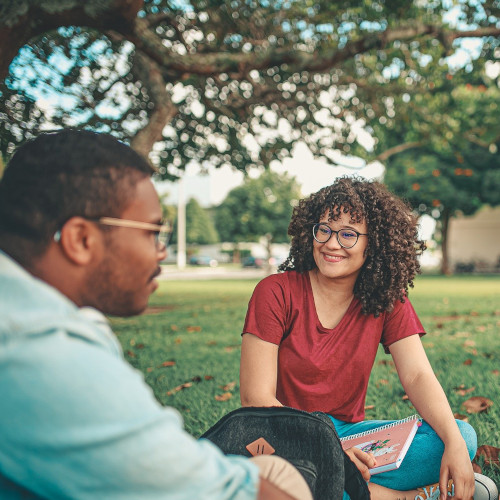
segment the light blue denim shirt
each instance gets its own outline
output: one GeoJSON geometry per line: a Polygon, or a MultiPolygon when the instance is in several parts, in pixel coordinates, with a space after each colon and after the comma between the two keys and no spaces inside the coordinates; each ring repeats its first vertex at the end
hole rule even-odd
{"type": "Polygon", "coordinates": [[[258,469],[245,458],[225,456],[207,440],[196,440],[183,430],[181,417],[175,409],[162,407],[156,400],[140,373],[124,361],[121,348],[104,317],[97,310],[81,309],[52,287],[32,276],[4,253],[0,251],[0,498],[4,500],[42,498],[54,499],[187,500],[253,500],[257,497],[258,469]]]}

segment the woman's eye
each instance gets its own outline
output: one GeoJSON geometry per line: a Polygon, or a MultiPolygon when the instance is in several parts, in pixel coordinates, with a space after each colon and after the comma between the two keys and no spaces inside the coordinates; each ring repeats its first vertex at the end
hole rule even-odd
{"type": "Polygon", "coordinates": [[[356,233],[349,231],[342,231],[341,234],[342,237],[347,239],[354,238],[356,237],[356,233]]]}

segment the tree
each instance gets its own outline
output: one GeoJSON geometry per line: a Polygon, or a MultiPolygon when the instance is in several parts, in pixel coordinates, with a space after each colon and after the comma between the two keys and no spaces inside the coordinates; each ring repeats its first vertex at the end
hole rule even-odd
{"type": "MultiPolygon", "coordinates": [[[[448,97],[447,102],[437,102],[431,98],[419,101],[421,109],[417,114],[422,117],[427,113],[440,120],[445,133],[440,137],[431,138],[426,143],[388,159],[385,178],[386,184],[398,194],[409,200],[412,205],[421,213],[430,215],[438,221],[441,234],[442,260],[441,271],[446,274],[450,273],[447,242],[450,218],[459,211],[467,215],[475,213],[483,204],[500,205],[500,129],[498,125],[498,104],[500,100],[500,92],[497,88],[475,87],[469,84],[455,89],[448,97]]],[[[413,126],[424,127],[431,118],[415,120],[413,126]]]]}
{"type": "Polygon", "coordinates": [[[196,244],[200,245],[217,243],[219,239],[214,223],[206,211],[199,204],[195,198],[191,198],[186,205],[186,240],[188,244],[196,244]]]}
{"type": "Polygon", "coordinates": [[[289,242],[287,232],[293,208],[300,198],[300,189],[296,181],[285,174],[280,174],[270,171],[265,171],[260,177],[253,179],[247,177],[242,185],[231,190],[225,199],[216,209],[216,226],[222,241],[235,243],[257,241],[262,237],[266,238],[268,257],[271,258],[271,243],[289,242]]]}
{"type": "Polygon", "coordinates": [[[446,57],[455,53],[457,40],[480,37],[484,41],[478,58],[458,73],[465,79],[475,79],[485,60],[493,60],[500,33],[498,0],[460,1],[460,30],[442,20],[450,4],[444,1],[425,2],[400,0],[353,2],[346,0],[263,2],[244,0],[89,0],[82,2],[75,0],[4,0],[0,6],[0,78],[7,77],[1,90],[3,107],[0,111],[0,150],[10,155],[16,144],[52,121],[56,126],[74,124],[110,132],[125,140],[141,153],[149,154],[161,177],[169,178],[190,161],[230,164],[242,170],[256,165],[267,167],[271,159],[287,156],[296,140],[302,137],[314,154],[329,159],[330,151],[337,149],[345,153],[362,152],[355,141],[362,126],[385,127],[393,120],[392,96],[449,93],[451,82],[444,77],[449,71],[446,57]],[[34,99],[42,94],[51,97],[56,91],[60,97],[51,116],[35,106],[34,99]],[[8,65],[17,53],[17,57],[7,74],[8,65]]]}

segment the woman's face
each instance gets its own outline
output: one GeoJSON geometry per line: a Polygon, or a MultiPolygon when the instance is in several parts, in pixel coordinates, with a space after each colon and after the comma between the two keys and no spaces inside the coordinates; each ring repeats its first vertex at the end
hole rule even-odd
{"type": "MultiPolygon", "coordinates": [[[[354,284],[366,259],[366,251],[368,243],[368,237],[361,235],[354,246],[347,249],[341,246],[338,241],[335,233],[332,233],[330,239],[324,243],[320,243],[313,239],[313,256],[320,274],[328,278],[352,278],[354,284]]],[[[349,229],[357,231],[359,233],[367,233],[367,226],[365,221],[358,223],[352,221],[349,213],[342,213],[338,220],[335,221],[329,220],[329,211],[325,211],[319,222],[327,224],[334,231],[338,231],[341,229],[349,229]]]]}

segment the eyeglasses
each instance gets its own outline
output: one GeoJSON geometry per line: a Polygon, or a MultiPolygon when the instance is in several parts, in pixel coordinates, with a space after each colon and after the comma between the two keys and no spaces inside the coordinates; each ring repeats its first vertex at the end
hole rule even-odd
{"type": "MultiPolygon", "coordinates": [[[[159,252],[163,251],[167,246],[172,232],[171,227],[168,223],[157,224],[110,217],[103,217],[95,219],[88,218],[88,220],[104,225],[116,227],[122,227],[136,229],[140,229],[153,232],[155,241],[156,249],[159,252]]],[[[61,230],[58,230],[54,235],[54,241],[59,242],[61,235],[61,230]]]]}
{"type": "Polygon", "coordinates": [[[313,225],[313,238],[319,243],[325,243],[331,239],[333,233],[335,233],[338,242],[340,246],[346,249],[349,249],[355,246],[358,240],[359,236],[367,236],[367,233],[361,233],[352,229],[342,228],[337,231],[333,230],[325,223],[317,223],[313,225]]]}

